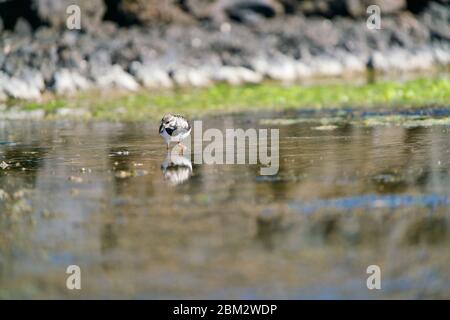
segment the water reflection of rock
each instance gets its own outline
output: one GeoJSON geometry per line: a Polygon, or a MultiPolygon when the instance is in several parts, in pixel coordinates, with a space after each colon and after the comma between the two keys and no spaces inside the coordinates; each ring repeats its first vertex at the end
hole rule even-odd
{"type": "Polygon", "coordinates": [[[168,154],[167,156],[161,165],[161,169],[163,173],[165,180],[171,185],[178,185],[186,181],[191,177],[192,173],[192,162],[187,158],[183,156],[178,155],[174,155],[168,154]]]}

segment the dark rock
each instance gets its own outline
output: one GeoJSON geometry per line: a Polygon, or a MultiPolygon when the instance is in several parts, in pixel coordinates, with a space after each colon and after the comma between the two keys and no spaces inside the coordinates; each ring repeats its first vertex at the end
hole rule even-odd
{"type": "Polygon", "coordinates": [[[38,17],[30,0],[2,0],[0,3],[0,18],[3,22],[3,25],[6,30],[13,30],[19,18],[25,19],[30,25],[34,29],[41,25],[43,23],[38,17]]]}
{"type": "Polygon", "coordinates": [[[111,60],[112,64],[116,64],[120,65],[123,69],[129,69],[129,65],[134,61],[138,60],[139,54],[139,49],[134,47],[133,44],[129,43],[128,45],[124,45],[123,49],[119,50],[115,50],[111,55],[111,60]]]}
{"type": "MultiPolygon", "coordinates": [[[[213,16],[218,13],[218,12],[214,10],[218,7],[216,6],[215,6],[214,2],[207,0],[186,0],[182,2],[185,4],[185,11],[194,16],[195,18],[200,20],[205,19],[209,19],[214,18],[213,16]]],[[[224,20],[222,19],[217,19],[220,20],[224,20]]]]}
{"type": "Polygon", "coordinates": [[[111,87],[122,88],[131,91],[136,91],[139,87],[137,82],[132,75],[126,72],[118,65],[114,65],[106,67],[96,67],[91,65],[91,75],[97,85],[101,88],[113,88],[111,87]]]}
{"type": "Polygon", "coordinates": [[[149,25],[157,23],[189,23],[193,21],[192,17],[182,10],[175,2],[167,0],[122,0],[118,6],[118,11],[125,17],[130,20],[135,21],[143,25],[149,25]]]}
{"type": "Polygon", "coordinates": [[[94,30],[99,26],[105,11],[105,6],[103,0],[62,0],[58,1],[48,0],[33,0],[38,15],[41,20],[46,22],[53,27],[64,28],[68,17],[67,8],[71,5],[75,5],[79,6],[81,14],[81,28],[88,30],[94,30]]]}
{"type": "Polygon", "coordinates": [[[308,16],[316,15],[317,16],[321,16],[329,18],[339,15],[347,15],[347,10],[345,0],[307,0],[299,2],[298,6],[296,10],[308,16]]]}
{"type": "Polygon", "coordinates": [[[29,68],[25,68],[14,75],[14,77],[20,79],[29,85],[34,90],[43,91],[45,87],[44,78],[43,80],[42,74],[38,71],[34,69],[29,68]]]}
{"type": "Polygon", "coordinates": [[[80,90],[86,90],[91,86],[90,82],[75,70],[61,69],[55,73],[53,81],[52,88],[56,93],[61,94],[70,94],[80,90]]]}
{"type": "Polygon", "coordinates": [[[0,69],[1,71],[4,62],[6,58],[6,57],[2,50],[0,50],[0,69]]]}
{"type": "Polygon", "coordinates": [[[429,29],[432,37],[441,40],[450,41],[450,6],[432,2],[429,6],[423,15],[423,22],[425,26],[429,29]]]}
{"type": "MultiPolygon", "coordinates": [[[[412,12],[412,13],[416,14],[420,13],[424,11],[428,5],[430,1],[428,0],[407,0],[407,7],[408,11],[412,12]]],[[[447,1],[449,0],[445,0],[443,1],[447,1]]]]}
{"type": "Polygon", "coordinates": [[[164,70],[158,63],[152,64],[143,64],[137,61],[133,61],[130,66],[130,71],[133,76],[145,87],[150,88],[169,88],[173,86],[172,80],[169,76],[168,71],[164,70]]]}
{"type": "Polygon", "coordinates": [[[253,70],[247,68],[241,67],[223,66],[219,67],[212,72],[210,78],[217,82],[224,82],[233,85],[238,85],[246,83],[260,83],[263,79],[263,74],[253,70]]]}
{"type": "Polygon", "coordinates": [[[434,54],[431,49],[417,49],[412,52],[401,48],[393,48],[383,52],[374,52],[370,58],[368,65],[369,68],[382,72],[391,72],[398,71],[396,72],[407,71],[427,70],[431,68],[435,60],[434,54]]]}
{"type": "Polygon", "coordinates": [[[4,73],[0,72],[0,78],[1,90],[7,95],[12,98],[30,100],[38,100],[41,96],[39,88],[34,85],[34,83],[29,81],[30,79],[19,77],[21,76],[14,77],[10,77],[4,73]]]}
{"type": "Polygon", "coordinates": [[[342,35],[339,29],[334,27],[333,23],[329,20],[315,19],[308,23],[304,31],[306,38],[310,40],[313,43],[321,48],[328,47],[335,47],[342,35]],[[327,36],[323,36],[325,33],[327,36]]]}
{"type": "Polygon", "coordinates": [[[111,0],[105,1],[106,7],[106,11],[104,16],[104,20],[112,22],[120,26],[127,27],[139,23],[135,15],[131,13],[131,14],[123,10],[121,0],[111,0]]]}
{"type": "Polygon", "coordinates": [[[426,42],[430,41],[430,32],[428,28],[420,21],[413,14],[406,12],[401,14],[396,18],[396,22],[397,26],[392,27],[398,29],[405,34],[409,36],[414,44],[422,44],[426,42]]]}
{"type": "Polygon", "coordinates": [[[391,0],[387,1],[383,0],[346,0],[346,8],[349,14],[354,17],[363,17],[367,16],[367,8],[371,5],[377,5],[380,9],[380,14],[383,15],[389,14],[396,13],[406,8],[406,0],[391,0]]]}
{"type": "Polygon", "coordinates": [[[434,44],[432,48],[434,59],[436,63],[441,65],[446,66],[450,64],[450,45],[440,44],[434,44]]]}
{"type": "Polygon", "coordinates": [[[19,36],[30,36],[32,32],[32,29],[28,21],[21,17],[16,21],[16,23],[14,29],[14,33],[19,36]]]}
{"type": "Polygon", "coordinates": [[[233,20],[244,23],[250,23],[255,22],[262,17],[271,18],[278,14],[282,13],[282,8],[279,3],[269,0],[235,0],[224,6],[224,9],[228,17],[233,20]]]}
{"type": "Polygon", "coordinates": [[[295,0],[278,0],[278,1],[282,6],[285,14],[292,14],[296,13],[299,1],[295,0]]]}

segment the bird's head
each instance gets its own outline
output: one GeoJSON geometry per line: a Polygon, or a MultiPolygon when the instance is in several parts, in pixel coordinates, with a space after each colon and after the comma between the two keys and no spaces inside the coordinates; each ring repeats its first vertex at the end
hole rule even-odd
{"type": "Polygon", "coordinates": [[[159,129],[160,134],[165,130],[163,129],[173,128],[175,124],[176,120],[176,118],[171,114],[165,114],[161,121],[159,129]]]}
{"type": "Polygon", "coordinates": [[[170,114],[165,114],[163,118],[161,120],[161,124],[165,126],[165,127],[170,125],[175,119],[175,118],[172,114],[168,113],[170,114]]]}

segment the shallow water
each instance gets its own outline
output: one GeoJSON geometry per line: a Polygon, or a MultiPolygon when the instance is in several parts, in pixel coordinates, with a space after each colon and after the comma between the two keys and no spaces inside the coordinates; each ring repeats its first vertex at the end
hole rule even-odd
{"type": "Polygon", "coordinates": [[[276,176],[260,176],[260,165],[212,165],[189,163],[189,151],[175,165],[166,159],[165,145],[157,133],[158,123],[121,123],[66,121],[0,121],[0,183],[0,298],[390,298],[450,298],[450,109],[424,109],[398,112],[375,112],[347,110],[312,111],[292,111],[282,114],[261,113],[211,117],[203,119],[204,128],[280,128],[280,169],[276,176]],[[66,290],[66,267],[72,264],[80,266],[82,273],[82,290],[66,290]],[[382,269],[382,290],[368,290],[366,268],[374,263],[382,269]]]}

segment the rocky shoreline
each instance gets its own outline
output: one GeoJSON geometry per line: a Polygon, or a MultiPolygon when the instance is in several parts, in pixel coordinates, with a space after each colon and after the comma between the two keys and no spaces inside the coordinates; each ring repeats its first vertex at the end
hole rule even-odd
{"type": "MultiPolygon", "coordinates": [[[[16,22],[6,21],[3,12],[0,16],[0,51],[0,101],[11,99],[39,100],[46,91],[62,95],[95,88],[117,88],[133,91],[143,88],[169,88],[181,86],[205,87],[218,82],[224,82],[234,85],[260,82],[266,79],[289,82],[319,77],[335,77],[364,73],[370,70],[385,73],[446,68],[450,63],[450,7],[448,1],[423,1],[421,6],[413,6],[407,1],[394,1],[398,6],[384,10],[381,0],[381,30],[367,29],[364,1],[322,1],[328,4],[344,3],[345,13],[333,7],[310,12],[300,5],[310,1],[224,1],[213,1],[223,4],[207,7],[201,14],[193,8],[199,8],[198,1],[182,1],[177,5],[181,13],[167,18],[158,11],[156,20],[137,14],[145,11],[137,10],[126,20],[101,1],[91,1],[73,1],[80,4],[82,14],[86,12],[81,30],[68,30],[60,20],[66,17],[64,1],[59,14],[51,14],[51,8],[43,13],[38,4],[35,14],[38,18],[17,14],[16,22]],[[348,3],[359,3],[362,11],[348,3]]],[[[2,0],[0,7],[16,2],[33,2],[2,0]]],[[[113,1],[117,7],[121,1],[113,1]]]]}

